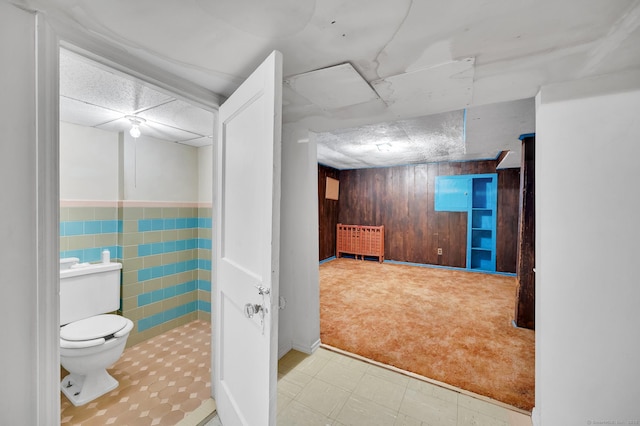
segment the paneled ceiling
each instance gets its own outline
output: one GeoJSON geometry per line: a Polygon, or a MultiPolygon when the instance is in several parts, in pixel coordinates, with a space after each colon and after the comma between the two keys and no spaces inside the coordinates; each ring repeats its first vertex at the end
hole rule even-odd
{"type": "MultiPolygon", "coordinates": [[[[285,74],[283,117],[285,125],[309,130],[319,135],[319,140],[333,140],[332,152],[341,133],[354,138],[355,128],[367,131],[386,122],[391,133],[404,134],[414,142],[419,138],[405,128],[419,128],[423,117],[467,110],[464,153],[468,158],[517,144],[518,134],[536,129],[513,129],[503,123],[508,117],[531,122],[534,116],[519,117],[508,107],[512,101],[522,101],[528,107],[541,86],[598,76],[607,73],[640,72],[640,0],[523,0],[443,1],[435,0],[271,0],[197,0],[173,2],[151,0],[98,2],[89,0],[13,0],[24,7],[42,11],[63,32],[88,41],[88,45],[100,45],[103,52],[134,58],[147,69],[159,69],[225,97],[230,95],[249,74],[275,48],[283,53],[285,74]]],[[[120,82],[119,86],[134,98],[120,103],[116,95],[108,105],[86,101],[69,89],[65,94],[63,109],[76,110],[76,115],[101,107],[88,122],[97,127],[119,129],[128,126],[121,116],[132,113],[149,118],[149,125],[157,123],[156,136],[184,143],[203,144],[210,131],[184,123],[183,116],[205,116],[199,111],[183,113],[191,108],[163,91],[142,89],[120,82]]]]}
{"type": "MultiPolygon", "coordinates": [[[[377,167],[440,161],[457,161],[496,158],[502,150],[519,150],[517,135],[535,131],[533,98],[389,122],[383,122],[327,132],[318,132],[318,162],[339,169],[377,167]]],[[[61,49],[60,62],[60,119],[66,122],[116,132],[126,132],[133,126],[128,117],[134,116],[146,120],[139,126],[143,136],[199,147],[212,144],[213,113],[195,106],[157,88],[65,49],[61,49]]],[[[328,109],[379,99],[376,91],[364,81],[350,64],[343,64],[330,71],[313,72],[287,79],[285,84],[328,109]],[[336,83],[330,92],[318,90],[318,74],[331,72],[336,83]],[[351,96],[339,96],[349,92],[351,96]]],[[[517,162],[505,167],[518,167],[517,162]]]]}
{"type": "Polygon", "coordinates": [[[213,122],[213,113],[192,105],[160,90],[145,84],[129,76],[121,74],[67,50],[61,49],[60,60],[60,119],[66,122],[115,132],[128,131],[133,126],[127,116],[139,117],[145,120],[139,126],[143,135],[159,139],[198,147],[212,144],[213,122]]]}

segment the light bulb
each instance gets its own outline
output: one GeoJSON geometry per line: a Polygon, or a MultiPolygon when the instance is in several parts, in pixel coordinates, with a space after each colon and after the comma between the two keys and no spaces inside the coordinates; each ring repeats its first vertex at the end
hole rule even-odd
{"type": "Polygon", "coordinates": [[[126,115],[128,116],[123,117],[129,120],[132,126],[129,132],[132,137],[137,139],[141,134],[141,132],[139,128],[140,124],[144,123],[147,121],[146,120],[140,117],[135,116],[131,115],[126,115]]]}
{"type": "Polygon", "coordinates": [[[129,132],[130,134],[133,138],[137,138],[140,137],[141,133],[139,128],[138,125],[133,125],[129,132]]]}

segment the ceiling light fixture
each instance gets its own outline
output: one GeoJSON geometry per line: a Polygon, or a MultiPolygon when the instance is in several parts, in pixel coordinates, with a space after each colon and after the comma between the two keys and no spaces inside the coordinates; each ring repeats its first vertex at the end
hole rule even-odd
{"type": "Polygon", "coordinates": [[[146,120],[142,118],[135,116],[128,115],[128,116],[124,117],[126,118],[130,121],[132,126],[129,132],[132,137],[138,139],[136,138],[140,137],[141,133],[139,126],[144,123],[146,122],[146,120]]]}

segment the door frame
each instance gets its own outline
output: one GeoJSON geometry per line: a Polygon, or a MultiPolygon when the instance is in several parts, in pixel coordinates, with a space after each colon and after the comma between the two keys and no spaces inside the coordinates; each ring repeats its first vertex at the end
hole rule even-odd
{"type": "MultiPolygon", "coordinates": [[[[38,197],[39,207],[39,265],[35,304],[41,308],[36,327],[38,338],[36,374],[36,400],[39,426],[60,420],[59,362],[59,163],[58,148],[59,84],[46,84],[58,81],[58,64],[60,47],[90,59],[104,66],[160,88],[184,100],[216,113],[224,99],[209,90],[166,71],[158,66],[137,57],[80,27],[73,21],[61,19],[57,14],[31,10],[41,29],[38,38],[38,86],[44,91],[36,107],[38,115],[38,135],[42,140],[35,149],[40,166],[38,197]]],[[[288,289],[295,302],[290,306],[289,321],[302,321],[293,330],[289,330],[291,347],[311,354],[320,344],[318,279],[317,268],[317,215],[312,215],[307,223],[298,224],[313,244],[305,246],[301,267],[288,268],[284,277],[281,269],[280,284],[288,289]],[[314,313],[314,318],[309,318],[310,311],[314,313]],[[293,283],[302,283],[293,288],[293,283]]],[[[291,186],[292,193],[282,194],[281,206],[296,206],[299,199],[307,199],[317,209],[317,196],[310,190],[318,185],[311,175],[317,176],[317,169],[300,170],[304,165],[286,158],[302,155],[307,166],[317,165],[315,142],[301,154],[299,141],[308,140],[309,129],[286,126],[283,122],[282,157],[283,183],[291,186]],[[300,188],[296,178],[301,178],[309,187],[300,188]]],[[[281,241],[281,249],[292,250],[299,248],[300,241],[291,239],[292,230],[288,230],[286,241],[281,241]]],[[[219,124],[216,116],[213,125],[216,131],[219,124]]],[[[211,202],[216,203],[217,195],[214,191],[211,202]]]]}
{"type": "MultiPolygon", "coordinates": [[[[167,72],[112,45],[108,44],[73,24],[59,20],[50,14],[36,10],[28,10],[34,14],[36,32],[35,36],[37,97],[36,104],[36,158],[39,172],[37,178],[37,201],[38,247],[37,260],[38,278],[35,289],[37,313],[36,324],[37,339],[36,354],[37,364],[35,368],[37,425],[55,424],[60,420],[59,359],[59,207],[60,200],[59,187],[59,55],[60,47],[90,59],[106,67],[162,89],[181,99],[213,112],[217,111],[222,98],[207,89],[167,72]]],[[[215,117],[212,127],[214,134],[218,123],[215,117]]]]}

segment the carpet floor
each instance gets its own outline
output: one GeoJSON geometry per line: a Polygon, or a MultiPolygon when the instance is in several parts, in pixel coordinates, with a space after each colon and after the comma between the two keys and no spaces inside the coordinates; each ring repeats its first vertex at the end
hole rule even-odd
{"type": "Polygon", "coordinates": [[[434,268],[362,261],[341,258],[321,264],[320,272],[321,342],[352,353],[405,370],[530,411],[534,404],[534,331],[516,328],[512,324],[515,303],[516,279],[512,277],[434,268]]]}

